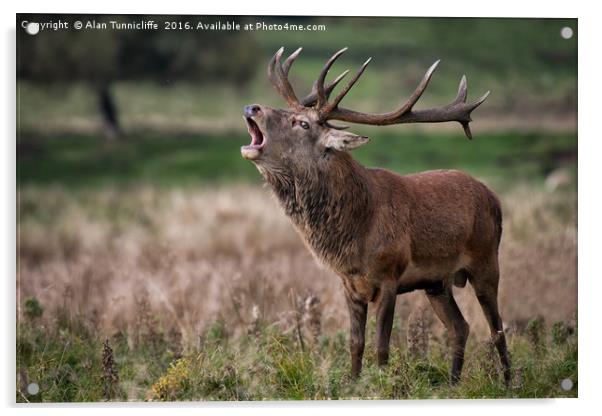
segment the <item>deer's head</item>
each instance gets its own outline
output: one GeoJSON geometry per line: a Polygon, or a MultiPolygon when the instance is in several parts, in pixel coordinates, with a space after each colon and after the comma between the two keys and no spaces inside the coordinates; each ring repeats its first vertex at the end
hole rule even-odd
{"type": "Polygon", "coordinates": [[[259,164],[266,165],[301,162],[311,163],[330,151],[346,151],[359,147],[370,140],[366,137],[343,131],[348,127],[332,125],[330,121],[335,120],[372,125],[385,125],[407,123],[456,121],[461,123],[468,138],[472,137],[469,127],[470,113],[486,99],[489,92],[473,103],[466,103],[467,91],[466,76],[462,77],[457,95],[454,101],[446,106],[425,110],[413,110],[414,106],[426,88],[431,77],[439,62],[435,62],[428,70],[409,99],[397,110],[382,114],[368,114],[340,107],[338,105],[361,76],[371,59],[367,60],[343,89],[329,102],[330,96],[335,87],[347,74],[348,70],[325,86],[327,72],[336,60],[347,48],[338,51],[327,61],[313,85],[311,93],[300,100],[295,93],[288,79],[289,70],[301,51],[300,47],[281,64],[283,48],[280,48],[272,58],[268,67],[268,76],[275,89],[288,102],[288,109],[276,109],[258,104],[247,105],[243,115],[252,139],[250,144],[241,148],[242,156],[259,164]]]}

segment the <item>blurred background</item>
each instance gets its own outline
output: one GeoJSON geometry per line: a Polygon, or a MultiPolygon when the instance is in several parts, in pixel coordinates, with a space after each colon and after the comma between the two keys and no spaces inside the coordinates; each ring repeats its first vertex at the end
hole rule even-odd
{"type": "MultiPolygon", "coordinates": [[[[345,106],[367,112],[387,112],[406,99],[429,66],[438,58],[442,61],[418,107],[442,105],[454,99],[461,76],[467,74],[470,101],[491,90],[491,97],[473,114],[473,141],[467,141],[457,123],[352,128],[373,138],[370,144],[353,152],[359,162],[404,173],[443,168],[462,169],[490,185],[503,200],[504,232],[501,247],[500,311],[509,330],[524,328],[528,321],[540,315],[549,323],[576,318],[577,20],[546,19],[373,18],[184,16],[102,16],[18,15],[18,29],[23,21],[125,21],[153,20],[162,26],[165,21],[264,23],[324,26],[322,31],[150,31],[74,30],[42,31],[34,36],[17,30],[18,316],[33,316],[45,325],[72,326],[77,322],[95,333],[122,334],[131,342],[140,331],[159,331],[181,340],[182,345],[194,345],[217,321],[231,338],[245,332],[257,320],[290,329],[296,308],[320,304],[321,332],[330,333],[347,329],[347,313],[339,278],[316,263],[270,195],[253,165],[240,157],[239,147],[250,142],[241,114],[244,105],[256,102],[277,107],[284,105],[267,81],[267,61],[281,45],[289,52],[304,47],[289,76],[299,94],[307,93],[324,62],[341,47],[350,47],[331,69],[331,78],[348,68],[354,71],[367,57],[374,57],[370,67],[345,100],[345,106]]],[[[442,330],[420,292],[398,298],[394,339],[403,339],[406,323],[414,313],[422,314],[436,335],[442,330]]],[[[455,291],[477,338],[487,337],[486,324],[469,287],[455,291]]]]}

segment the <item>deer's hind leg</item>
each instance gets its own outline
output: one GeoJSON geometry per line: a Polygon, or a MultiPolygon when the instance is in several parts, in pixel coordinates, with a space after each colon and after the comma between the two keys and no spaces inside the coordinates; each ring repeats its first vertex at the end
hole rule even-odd
{"type": "Polygon", "coordinates": [[[471,272],[469,280],[474,289],[476,295],[490,328],[492,340],[498,351],[504,371],[504,379],[507,386],[509,385],[511,377],[511,365],[501,318],[498,307],[498,296],[499,270],[497,257],[494,257],[490,263],[484,267],[479,268],[471,272]]]}
{"type": "Polygon", "coordinates": [[[452,358],[451,383],[455,384],[459,381],[464,361],[464,355],[465,347],[469,332],[469,326],[462,314],[453,296],[452,287],[442,282],[426,290],[427,297],[436,314],[447,329],[452,350],[452,358]]]}

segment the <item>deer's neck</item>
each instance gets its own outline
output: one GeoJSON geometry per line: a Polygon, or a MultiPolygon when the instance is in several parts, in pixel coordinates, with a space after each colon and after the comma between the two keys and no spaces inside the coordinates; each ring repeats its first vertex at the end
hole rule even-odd
{"type": "Polygon", "coordinates": [[[262,171],[263,175],[277,197],[285,212],[290,218],[306,242],[318,257],[326,263],[336,269],[343,269],[348,266],[347,262],[364,249],[360,244],[362,235],[366,233],[372,216],[372,197],[369,191],[367,170],[353,160],[349,154],[341,152],[334,152],[308,167],[300,167],[292,164],[262,171]]]}

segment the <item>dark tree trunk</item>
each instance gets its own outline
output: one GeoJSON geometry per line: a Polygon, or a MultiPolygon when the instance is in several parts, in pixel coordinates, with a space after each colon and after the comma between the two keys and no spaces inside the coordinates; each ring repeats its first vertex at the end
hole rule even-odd
{"type": "Polygon", "coordinates": [[[111,93],[109,83],[104,83],[98,88],[99,109],[102,117],[103,131],[104,135],[109,139],[114,139],[118,137],[120,132],[118,115],[118,111],[111,93]]]}

